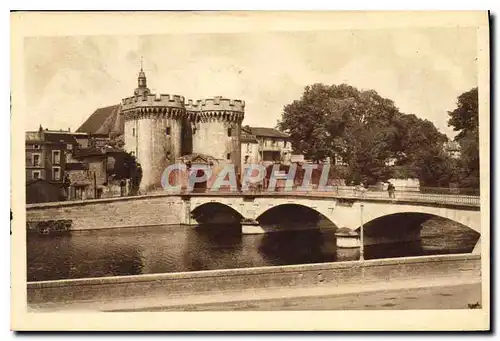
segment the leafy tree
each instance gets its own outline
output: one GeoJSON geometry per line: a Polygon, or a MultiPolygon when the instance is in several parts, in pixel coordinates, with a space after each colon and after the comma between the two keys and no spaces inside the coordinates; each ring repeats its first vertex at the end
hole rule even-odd
{"type": "Polygon", "coordinates": [[[387,161],[394,159],[398,160],[398,166],[408,167],[413,175],[430,179],[434,176],[429,171],[426,163],[430,160],[445,162],[440,158],[431,159],[441,150],[446,137],[438,131],[431,122],[419,119],[414,115],[406,115],[401,113],[391,100],[382,97],[373,90],[360,91],[354,87],[345,84],[328,86],[323,84],[315,84],[306,88],[301,98],[284,107],[282,118],[278,123],[278,128],[289,133],[295,151],[304,154],[306,158],[319,162],[328,157],[341,156],[348,166],[348,181],[373,183],[377,181],[383,181],[393,176],[394,169],[387,166],[387,161]]]}
{"type": "Polygon", "coordinates": [[[459,182],[462,187],[466,187],[479,188],[479,128],[478,105],[478,88],[476,87],[460,95],[457,100],[457,108],[448,113],[450,117],[448,125],[453,127],[458,133],[454,140],[459,143],[461,150],[459,182]]]}
{"type": "Polygon", "coordinates": [[[115,180],[121,180],[130,179],[130,194],[135,195],[138,191],[140,183],[142,179],[142,170],[140,166],[135,157],[130,153],[123,151],[118,153],[114,153],[113,157],[114,161],[112,165],[108,165],[108,174],[115,180]]]}
{"type": "Polygon", "coordinates": [[[448,113],[450,117],[448,125],[453,127],[455,131],[459,132],[454,140],[459,141],[466,137],[467,134],[476,132],[477,134],[479,125],[478,112],[478,89],[477,87],[463,93],[458,97],[457,104],[457,108],[448,113]]]}

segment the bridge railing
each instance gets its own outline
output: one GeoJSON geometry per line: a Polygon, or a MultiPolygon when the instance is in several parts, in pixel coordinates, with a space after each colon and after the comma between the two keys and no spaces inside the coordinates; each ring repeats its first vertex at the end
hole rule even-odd
{"type": "Polygon", "coordinates": [[[473,195],[478,192],[473,189],[460,190],[441,188],[419,188],[397,187],[392,198],[386,189],[374,186],[366,188],[351,186],[334,186],[328,191],[321,190],[315,186],[312,186],[306,190],[298,188],[290,188],[278,187],[272,191],[255,188],[243,191],[232,191],[228,189],[220,189],[216,191],[212,191],[209,189],[195,189],[193,192],[185,191],[181,194],[202,195],[241,195],[264,196],[306,196],[339,198],[368,199],[374,199],[392,201],[407,201],[442,204],[450,204],[476,206],[480,206],[480,195],[473,195]],[[469,195],[459,193],[475,193],[469,195]]]}

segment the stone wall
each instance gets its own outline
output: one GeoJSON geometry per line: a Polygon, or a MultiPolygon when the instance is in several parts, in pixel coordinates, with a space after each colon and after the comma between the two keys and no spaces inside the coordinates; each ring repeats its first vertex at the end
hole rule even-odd
{"type": "Polygon", "coordinates": [[[159,195],[151,197],[128,197],[101,199],[89,201],[71,202],[62,202],[27,205],[27,222],[55,220],[71,220],[71,230],[80,230],[143,226],[156,225],[185,224],[187,212],[189,206],[180,197],[159,195]]]}
{"type": "Polygon", "coordinates": [[[479,282],[481,277],[481,258],[477,255],[442,255],[366,261],[362,262],[345,262],[253,268],[145,275],[37,282],[28,283],[27,295],[29,304],[58,303],[68,304],[89,301],[98,302],[159,296],[176,298],[182,295],[209,294],[230,291],[267,289],[274,288],[311,287],[320,285],[341,286],[355,284],[386,283],[389,289],[392,281],[416,279],[414,280],[436,279],[442,277],[455,281],[465,278],[473,278],[479,282]]]}

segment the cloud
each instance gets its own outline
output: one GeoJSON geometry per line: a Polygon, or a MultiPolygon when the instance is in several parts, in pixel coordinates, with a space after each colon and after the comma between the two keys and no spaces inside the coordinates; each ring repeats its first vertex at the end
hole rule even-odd
{"type": "Polygon", "coordinates": [[[282,111],[283,106],[299,98],[306,85],[321,82],[328,84],[347,83],[362,89],[375,89],[380,95],[392,99],[401,110],[431,120],[444,132],[452,134],[446,123],[446,111],[452,109],[457,96],[475,86],[477,82],[475,29],[466,29],[423,29],[391,31],[348,31],[197,35],[70,37],[27,39],[26,44],[26,86],[28,111],[25,129],[36,129],[40,123],[49,128],[77,128],[96,108],[119,103],[122,98],[133,95],[142,55],[149,87],[156,92],[172,93],[195,99],[220,95],[226,97],[244,99],[247,104],[244,124],[274,126],[282,111]]]}

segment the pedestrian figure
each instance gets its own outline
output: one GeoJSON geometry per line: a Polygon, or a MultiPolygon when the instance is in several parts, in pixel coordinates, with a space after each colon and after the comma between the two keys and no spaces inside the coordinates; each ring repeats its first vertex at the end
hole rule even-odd
{"type": "Polygon", "coordinates": [[[121,197],[125,196],[126,184],[126,182],[123,178],[120,182],[120,195],[121,197]]]}
{"type": "Polygon", "coordinates": [[[389,181],[388,188],[389,198],[395,198],[395,189],[394,185],[390,182],[389,181]]]}
{"type": "Polygon", "coordinates": [[[362,183],[361,184],[356,186],[355,189],[355,194],[356,192],[358,197],[359,196],[363,198],[364,196],[365,198],[365,194],[367,190],[366,189],[362,183]]]}

